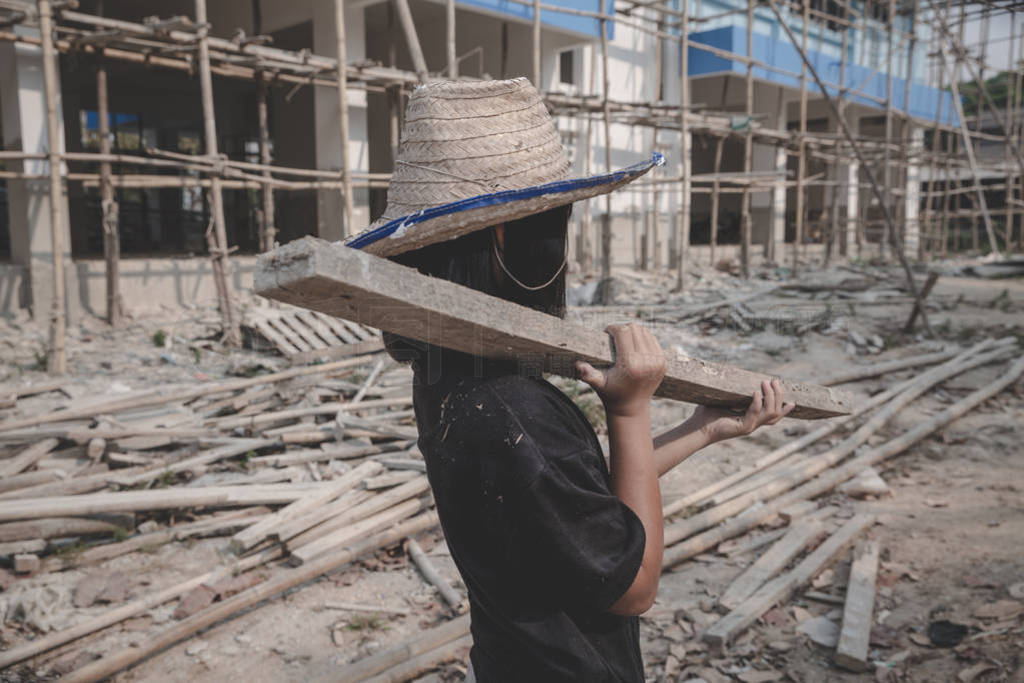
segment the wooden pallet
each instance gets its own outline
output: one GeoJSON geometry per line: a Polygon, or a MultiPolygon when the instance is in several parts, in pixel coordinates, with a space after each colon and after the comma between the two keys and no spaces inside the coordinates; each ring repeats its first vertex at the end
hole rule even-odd
{"type": "Polygon", "coordinates": [[[372,352],[384,349],[379,330],[356,323],[295,307],[287,306],[282,308],[256,308],[248,310],[242,324],[264,338],[294,363],[307,363],[322,360],[330,360],[372,352]]]}

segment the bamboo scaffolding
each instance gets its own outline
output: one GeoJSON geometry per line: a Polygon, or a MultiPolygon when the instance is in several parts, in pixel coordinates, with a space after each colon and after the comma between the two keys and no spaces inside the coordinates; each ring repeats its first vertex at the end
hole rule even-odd
{"type": "MultiPolygon", "coordinates": [[[[796,234],[792,259],[796,266],[806,236],[821,227],[828,260],[840,251],[839,195],[881,188],[882,218],[868,217],[868,202],[861,202],[860,245],[881,235],[879,250],[902,251],[911,167],[930,169],[922,183],[918,257],[961,247],[960,226],[982,219],[993,250],[1024,240],[1024,230],[1016,233],[1018,178],[1024,177],[1024,160],[1020,148],[1021,59],[1014,60],[1014,50],[1024,48],[1012,29],[1008,62],[1014,78],[1005,104],[997,108],[984,82],[988,54],[982,39],[976,57],[968,53],[963,38],[950,29],[953,3],[915,2],[899,16],[895,0],[889,0],[884,60],[859,83],[847,83],[848,29],[865,34],[879,22],[845,4],[837,14],[811,7],[809,2],[793,3],[790,14],[800,11],[800,38],[794,44],[806,58],[812,22],[819,22],[815,40],[822,51],[825,22],[843,35],[838,84],[812,74],[826,102],[839,108],[840,133],[808,132],[809,63],[803,58],[799,72],[763,62],[752,50],[756,2],[720,13],[695,17],[689,4],[673,9],[660,2],[630,0],[609,11],[600,2],[595,11],[557,6],[534,0],[509,0],[533,11],[533,76],[541,82],[541,14],[548,12],[593,19],[601,24],[602,93],[590,87],[582,95],[548,92],[543,97],[558,116],[584,117],[589,139],[596,115],[604,125],[605,167],[611,169],[611,126],[652,127],[656,142],[660,131],[681,131],[679,175],[637,184],[637,192],[652,193],[645,252],[657,267],[662,186],[680,185],[680,204],[668,247],[683,286],[692,194],[711,194],[711,257],[718,245],[722,195],[741,194],[741,265],[748,274],[752,233],[751,195],[774,186],[758,178],[753,166],[754,143],[775,146],[798,158],[797,179],[775,182],[774,188],[794,187],[796,234]],[[652,37],[661,63],[663,46],[679,44],[682,63],[679,104],[663,102],[659,78],[646,103],[614,100],[610,91],[608,21],[652,37]],[[730,114],[690,104],[688,56],[691,49],[745,66],[745,126],[735,126],[730,114]],[[908,112],[915,56],[922,26],[933,28],[932,69],[953,91],[958,122],[944,122],[940,112],[924,121],[908,112]],[[755,117],[755,69],[800,80],[800,124],[797,134],[765,128],[755,117]],[[742,12],[747,15],[747,54],[739,54],[690,39],[689,28],[742,12]],[[885,109],[885,132],[881,138],[854,134],[843,122],[844,110],[851,98],[885,109]],[[692,176],[689,138],[694,134],[715,136],[715,173],[692,176]],[[958,98],[956,70],[966,66],[979,91],[979,114],[970,129],[958,98]],[[743,140],[743,180],[721,176],[721,153],[726,140],[743,140]],[[821,220],[811,220],[807,209],[818,187],[833,204],[821,220]],[[914,151],[908,143],[915,125],[926,126],[933,134],[929,150],[914,151]],[[904,71],[904,106],[896,113],[893,83],[897,51],[904,71]],[[1003,193],[1002,231],[994,225],[984,193],[1003,193]],[[978,158],[974,147],[983,141],[1004,143],[1003,159],[978,158]],[[839,179],[839,167],[855,158],[869,182],[839,179]],[[829,163],[829,178],[807,177],[811,159],[829,163]],[[988,109],[1002,134],[982,131],[982,109],[988,109]],[[884,98],[867,89],[878,76],[885,78],[884,98]],[[882,168],[883,183],[873,180],[872,166],[882,168]],[[974,193],[973,207],[962,201],[966,191],[974,193]],[[958,179],[963,171],[972,182],[964,188],[958,179]],[[959,129],[960,145],[949,138],[959,129]]],[[[391,125],[394,129],[402,92],[430,77],[406,0],[397,0],[393,7],[409,46],[416,72],[371,63],[347,64],[344,53],[344,15],[337,1],[338,59],[266,46],[259,40],[228,40],[209,35],[204,2],[196,0],[196,22],[183,18],[142,24],[62,8],[43,37],[0,30],[0,39],[41,45],[48,36],[52,53],[77,53],[96,56],[98,106],[106,107],[106,64],[123,60],[158,68],[198,71],[204,103],[204,122],[212,122],[212,75],[253,81],[258,87],[259,163],[223,159],[216,151],[216,130],[206,127],[207,149],[204,155],[113,155],[109,148],[109,131],[100,130],[101,153],[64,153],[52,147],[45,157],[54,169],[63,161],[99,165],[96,172],[82,172],[75,167],[61,179],[100,188],[108,275],[108,319],[114,322],[118,313],[115,188],[203,187],[209,190],[212,217],[211,250],[229,338],[235,325],[229,282],[222,193],[226,190],[260,189],[262,197],[259,243],[264,251],[274,243],[274,191],[338,190],[344,204],[345,233],[350,232],[353,189],[385,187],[390,174],[352,172],[347,157],[346,90],[352,88],[388,93],[391,125]],[[341,172],[272,165],[266,106],[270,88],[295,85],[336,88],[340,105],[341,172]],[[116,173],[118,164],[135,164],[153,168],[151,175],[116,173]],[[168,171],[191,175],[159,175],[168,171]]],[[[453,2],[445,4],[445,76],[458,79],[453,2]]],[[[958,2],[960,27],[969,16],[982,23],[983,33],[992,19],[1008,15],[1013,27],[1014,9],[987,4],[970,12],[958,2]]],[[[601,225],[601,274],[610,277],[612,212],[607,199],[601,225]]],[[[588,210],[576,242],[576,257],[582,264],[592,259],[588,210]]],[[[1,178],[36,178],[45,175],[5,169],[1,178]]],[[[0,158],[34,158],[27,153],[0,153],[0,158]]],[[[594,79],[597,54],[592,48],[589,78],[594,79]]],[[[776,5],[774,15],[793,38],[776,5]]],[[[847,214],[846,231],[859,222],[847,214]]]]}

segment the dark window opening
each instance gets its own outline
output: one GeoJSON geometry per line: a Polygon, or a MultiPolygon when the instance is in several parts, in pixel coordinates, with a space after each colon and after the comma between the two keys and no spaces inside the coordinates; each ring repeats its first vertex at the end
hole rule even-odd
{"type": "Polygon", "coordinates": [[[575,50],[565,50],[560,53],[559,58],[559,82],[571,85],[575,85],[575,71],[574,58],[575,50]]]}

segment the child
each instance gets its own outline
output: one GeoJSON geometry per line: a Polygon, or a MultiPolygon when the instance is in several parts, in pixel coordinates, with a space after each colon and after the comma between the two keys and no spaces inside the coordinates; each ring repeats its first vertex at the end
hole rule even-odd
{"type": "MultiPolygon", "coordinates": [[[[656,338],[640,325],[608,327],[615,352],[615,365],[600,370],[578,362],[578,375],[594,389],[604,405],[608,429],[608,463],[590,423],[569,398],[516,359],[495,360],[385,334],[386,347],[396,359],[411,361],[415,372],[414,403],[422,450],[446,541],[469,592],[473,641],[469,681],[644,681],[637,617],[652,605],[660,576],[663,541],[659,476],[703,446],[777,422],[791,409],[776,383],[765,383],[742,417],[699,406],[690,419],[655,440],[651,438],[650,401],[665,372],[665,360],[656,338]]],[[[387,256],[419,270],[552,315],[565,314],[566,228],[572,202],[608,191],[648,169],[639,167],[592,178],[564,180],[569,166],[539,95],[524,79],[475,83],[442,83],[418,88],[411,98],[385,217],[349,243],[387,256]]]]}

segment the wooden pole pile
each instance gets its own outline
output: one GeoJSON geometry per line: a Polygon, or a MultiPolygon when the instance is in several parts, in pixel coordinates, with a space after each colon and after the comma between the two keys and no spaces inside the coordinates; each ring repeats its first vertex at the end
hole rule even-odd
{"type": "MultiPolygon", "coordinates": [[[[422,460],[414,449],[416,428],[410,426],[411,379],[407,368],[389,368],[380,358],[353,358],[240,380],[232,379],[179,389],[172,386],[104,400],[73,401],[51,414],[30,409],[16,401],[0,415],[0,553],[29,552],[42,559],[41,572],[91,566],[125,554],[192,538],[229,535],[240,557],[44,637],[12,646],[0,654],[0,668],[9,667],[181,597],[181,620],[143,648],[117,653],[71,674],[71,680],[97,680],[207,626],[384,545],[400,542],[436,525],[422,460]],[[185,596],[215,595],[221,581],[288,557],[294,568],[263,569],[272,577],[252,589],[208,606],[185,596]],[[313,431],[321,435],[314,446],[289,442],[288,435],[313,431]],[[174,511],[176,524],[155,523],[159,510],[174,511]],[[55,550],[76,542],[83,550],[62,555],[55,550]],[[367,377],[358,384],[345,379],[358,370],[367,377]],[[105,420],[117,420],[118,430],[104,429],[105,420]],[[60,471],[58,479],[34,477],[60,471]]],[[[62,383],[10,390],[15,398],[59,389],[62,383]]]]}
{"type": "MultiPolygon", "coordinates": [[[[470,630],[470,617],[466,615],[454,619],[442,625],[418,634],[394,646],[386,648],[347,667],[342,671],[335,671],[321,679],[325,683],[357,683],[369,680],[405,681],[414,678],[417,673],[404,668],[400,671],[392,671],[400,666],[407,667],[414,662],[416,667],[422,666],[427,659],[433,664],[440,663],[443,659],[439,650],[447,645],[458,643],[457,647],[469,646],[465,639],[470,630]],[[433,657],[429,656],[433,653],[437,654],[433,657]]],[[[442,656],[448,656],[445,650],[442,656]]]]}
{"type": "Polygon", "coordinates": [[[438,523],[436,514],[431,512],[419,515],[404,523],[337,549],[313,562],[298,569],[287,571],[221,602],[217,602],[170,627],[141,647],[133,647],[99,659],[68,675],[64,679],[78,683],[89,683],[102,680],[119,671],[196,633],[200,630],[274,597],[293,587],[337,569],[368,553],[396,542],[403,537],[434,528],[438,523]]]}
{"type": "MultiPolygon", "coordinates": [[[[839,445],[823,452],[792,461],[781,461],[772,475],[762,478],[760,484],[747,492],[681,521],[667,524],[665,535],[666,547],[663,563],[668,568],[708,550],[724,541],[750,531],[792,505],[819,497],[868,468],[905,451],[930,434],[953,421],[1019,380],[1024,371],[1024,360],[1017,359],[998,378],[911,429],[888,440],[876,447],[854,453],[854,449],[880,428],[902,407],[937,383],[971,368],[984,364],[1015,359],[1021,353],[1015,343],[1008,344],[996,342],[971,349],[962,357],[911,380],[896,389],[890,400],[839,445]]],[[[744,470],[742,477],[726,477],[724,485],[713,485],[683,499],[694,505],[762,470],[756,467],[744,470]]],[[[793,443],[801,448],[827,435],[826,426],[793,443]]],[[[776,462],[798,451],[784,447],[769,455],[768,462],[776,462]]],[[[666,510],[669,514],[680,511],[679,505],[670,504],[666,510]]]]}

